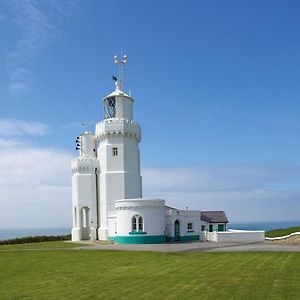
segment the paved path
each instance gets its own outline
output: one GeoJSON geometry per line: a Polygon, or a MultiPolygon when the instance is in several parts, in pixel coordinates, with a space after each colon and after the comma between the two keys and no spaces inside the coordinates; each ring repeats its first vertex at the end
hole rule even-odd
{"type": "Polygon", "coordinates": [[[87,250],[116,250],[139,251],[166,252],[226,252],[249,251],[279,251],[300,252],[300,244],[282,244],[270,242],[254,243],[244,244],[246,243],[225,243],[203,242],[187,242],[185,243],[154,244],[130,245],[104,244],[100,244],[100,243],[87,246],[78,247],[72,249],[78,250],[82,249],[87,250]]]}
{"type": "Polygon", "coordinates": [[[175,253],[186,252],[234,252],[249,251],[253,252],[258,251],[269,251],[300,252],[300,244],[279,243],[266,241],[259,243],[225,243],[203,242],[185,242],[162,244],[145,244],[123,245],[111,244],[97,243],[89,241],[79,243],[83,245],[82,246],[71,248],[50,248],[8,249],[1,249],[0,253],[5,252],[31,251],[60,250],[71,250],[75,251],[82,250],[114,250],[139,251],[162,252],[171,252],[175,253]]]}

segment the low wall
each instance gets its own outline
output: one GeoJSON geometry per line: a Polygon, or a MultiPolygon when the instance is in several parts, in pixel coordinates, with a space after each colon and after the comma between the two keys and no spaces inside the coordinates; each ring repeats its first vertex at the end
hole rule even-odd
{"type": "Polygon", "coordinates": [[[265,239],[265,231],[256,231],[236,230],[227,230],[229,231],[219,232],[216,231],[212,232],[206,232],[205,235],[207,241],[218,242],[263,242],[265,239]]]}

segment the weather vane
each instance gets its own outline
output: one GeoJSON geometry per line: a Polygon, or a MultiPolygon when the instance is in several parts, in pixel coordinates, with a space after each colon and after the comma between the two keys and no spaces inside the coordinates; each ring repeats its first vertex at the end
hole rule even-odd
{"type": "Polygon", "coordinates": [[[119,67],[119,78],[116,78],[114,75],[112,79],[116,81],[116,87],[120,90],[122,90],[123,86],[124,76],[124,66],[127,62],[127,56],[128,55],[124,54],[121,60],[117,57],[117,55],[114,56],[114,63],[118,65],[119,67]]]}

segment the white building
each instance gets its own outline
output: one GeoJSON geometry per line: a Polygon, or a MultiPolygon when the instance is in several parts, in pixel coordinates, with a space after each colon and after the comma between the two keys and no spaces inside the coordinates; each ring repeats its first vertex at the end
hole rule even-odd
{"type": "MultiPolygon", "coordinates": [[[[200,211],[180,210],[166,206],[163,199],[142,199],[142,178],[140,172],[140,155],[138,145],[141,140],[141,132],[139,124],[133,121],[133,108],[134,100],[122,90],[122,77],[116,83],[116,90],[103,99],[104,113],[104,120],[96,124],[95,135],[91,132],[85,132],[77,138],[77,149],[80,150],[80,155],[72,161],[72,204],[73,220],[72,241],[89,240],[110,240],[120,243],[163,243],[167,241],[194,240],[201,240],[206,239],[205,231],[210,229],[219,230],[226,230],[226,226],[218,226],[216,219],[213,228],[206,219],[202,220],[200,211]]],[[[127,61],[125,55],[120,64],[115,56],[115,61],[121,65],[127,61]]]]}

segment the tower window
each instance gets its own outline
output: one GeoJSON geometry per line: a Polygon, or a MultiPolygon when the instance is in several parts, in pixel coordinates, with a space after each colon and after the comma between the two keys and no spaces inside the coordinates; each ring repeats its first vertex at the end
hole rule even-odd
{"type": "Polygon", "coordinates": [[[116,114],[116,102],[115,97],[109,97],[104,100],[104,118],[107,119],[111,118],[115,118],[116,114]]]}
{"type": "Polygon", "coordinates": [[[112,150],[113,156],[118,156],[118,148],[117,147],[113,147],[112,150]]]}
{"type": "Polygon", "coordinates": [[[193,230],[193,223],[187,223],[187,229],[189,230],[193,230]]]}

